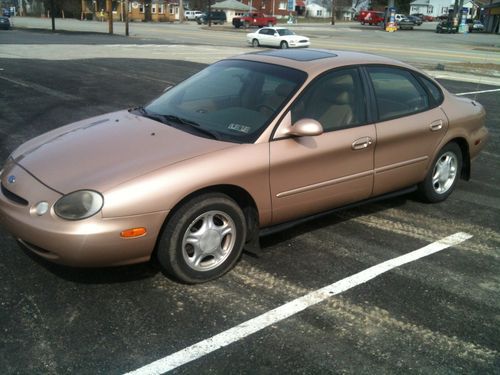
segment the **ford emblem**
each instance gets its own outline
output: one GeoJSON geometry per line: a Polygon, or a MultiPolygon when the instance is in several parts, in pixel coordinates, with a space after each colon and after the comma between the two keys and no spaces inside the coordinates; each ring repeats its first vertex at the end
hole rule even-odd
{"type": "Polygon", "coordinates": [[[14,175],[10,175],[7,180],[9,184],[12,184],[16,182],[16,177],[14,175]]]}

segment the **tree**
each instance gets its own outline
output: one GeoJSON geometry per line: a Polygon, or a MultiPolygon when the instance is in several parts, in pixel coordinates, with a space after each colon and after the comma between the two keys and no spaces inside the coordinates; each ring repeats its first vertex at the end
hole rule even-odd
{"type": "MultiPolygon", "coordinates": [[[[80,18],[81,12],[81,7],[82,3],[81,0],[53,0],[54,4],[55,12],[55,16],[58,17],[64,16],[69,18],[73,17],[74,18],[80,18]]],[[[50,10],[51,0],[44,0],[43,3],[45,9],[50,10]]]]}
{"type": "MultiPolygon", "coordinates": [[[[412,0],[395,0],[395,7],[398,13],[407,14],[409,14],[410,8],[410,4],[412,0]]],[[[372,0],[371,2],[371,6],[373,9],[382,10],[386,8],[388,4],[387,0],[372,0]]]]}

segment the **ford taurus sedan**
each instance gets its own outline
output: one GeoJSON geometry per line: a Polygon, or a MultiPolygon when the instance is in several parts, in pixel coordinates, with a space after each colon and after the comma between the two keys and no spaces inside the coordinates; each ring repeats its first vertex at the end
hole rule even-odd
{"type": "Polygon", "coordinates": [[[0,218],[3,224],[24,247],[50,261],[73,266],[114,266],[148,261],[152,257],[157,258],[165,274],[185,283],[200,283],[221,276],[235,265],[244,246],[255,245],[262,231],[270,231],[286,224],[358,202],[416,190],[427,202],[441,202],[449,196],[460,178],[469,179],[472,160],[484,146],[487,136],[484,108],[474,100],[454,96],[425,74],[401,62],[362,53],[305,49],[301,50],[269,50],[242,55],[217,62],[169,90],[146,106],[102,115],[65,126],[28,141],[12,153],[1,171],[0,218]]]}
{"type": "Polygon", "coordinates": [[[264,27],[252,33],[248,33],[246,37],[247,39],[247,43],[255,47],[263,46],[274,47],[278,47],[282,49],[301,47],[310,47],[310,41],[308,37],[298,35],[286,28],[280,27],[264,27]]]}

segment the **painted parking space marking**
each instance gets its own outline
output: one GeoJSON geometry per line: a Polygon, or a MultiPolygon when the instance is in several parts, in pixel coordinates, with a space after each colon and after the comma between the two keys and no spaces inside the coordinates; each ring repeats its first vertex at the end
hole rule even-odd
{"type": "Polygon", "coordinates": [[[476,94],[488,93],[495,92],[500,92],[500,89],[488,89],[490,90],[485,90],[470,92],[460,93],[454,94],[457,96],[471,95],[476,94]]]}
{"type": "Polygon", "coordinates": [[[332,284],[307,294],[294,300],[218,334],[142,367],[128,373],[130,375],[163,374],[202,357],[221,348],[243,339],[252,334],[292,316],[333,296],[339,294],[379,276],[395,268],[459,244],[473,237],[469,233],[459,232],[414,251],[378,264],[332,284]]]}

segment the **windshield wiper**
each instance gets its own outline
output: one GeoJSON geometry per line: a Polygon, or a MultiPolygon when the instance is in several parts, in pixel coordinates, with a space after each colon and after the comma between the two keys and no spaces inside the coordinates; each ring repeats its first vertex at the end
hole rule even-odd
{"type": "Polygon", "coordinates": [[[205,128],[201,127],[201,125],[194,121],[187,119],[174,115],[161,115],[164,119],[185,125],[187,125],[195,129],[199,132],[203,133],[210,136],[212,138],[217,140],[221,140],[219,134],[215,132],[205,128]]]}
{"type": "Polygon", "coordinates": [[[146,117],[165,124],[168,124],[165,118],[165,116],[159,114],[148,112],[143,106],[140,106],[129,109],[129,112],[138,112],[138,114],[144,117],[146,117]]]}
{"type": "Polygon", "coordinates": [[[129,112],[138,112],[139,115],[158,121],[165,124],[169,125],[173,122],[178,124],[187,125],[199,132],[209,136],[214,139],[219,140],[221,139],[218,133],[215,132],[202,127],[201,125],[194,121],[179,117],[179,116],[168,114],[170,115],[165,115],[154,113],[147,111],[143,106],[140,106],[129,109],[129,112]]]}

